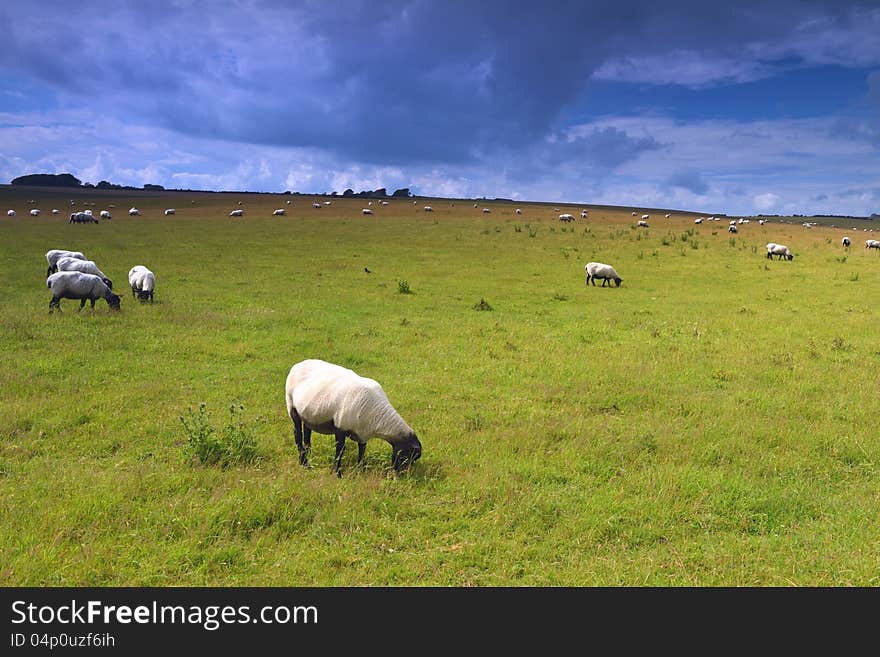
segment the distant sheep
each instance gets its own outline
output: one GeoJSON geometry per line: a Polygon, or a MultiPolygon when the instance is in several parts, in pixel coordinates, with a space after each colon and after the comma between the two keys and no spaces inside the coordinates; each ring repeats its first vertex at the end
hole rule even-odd
{"type": "Polygon", "coordinates": [[[57,271],[75,271],[95,275],[101,278],[104,283],[111,289],[113,286],[112,281],[99,269],[94,261],[81,259],[67,256],[60,258],[57,262],[57,271]]]}
{"type": "Polygon", "coordinates": [[[634,210],[631,214],[631,216],[635,217],[636,215],[637,217],[637,213],[634,210]]]}
{"type": "Polygon", "coordinates": [[[380,200],[380,205],[387,206],[385,205],[389,205],[389,202],[384,200],[382,200],[381,202],[380,200]]]}
{"type": "Polygon", "coordinates": [[[324,205],[327,206],[331,205],[331,201],[324,201],[324,205]]]}
{"type": "Polygon", "coordinates": [[[649,219],[649,215],[647,214],[643,214],[641,217],[642,220],[646,221],[649,219]]]}
{"type": "Polygon", "coordinates": [[[133,207],[129,209],[128,213],[130,216],[134,216],[139,215],[141,214],[138,208],[134,207],[133,207]]]}
{"type": "Polygon", "coordinates": [[[665,216],[665,218],[670,218],[671,216],[671,214],[670,213],[666,213],[665,216]]]}
{"type": "Polygon", "coordinates": [[[851,245],[851,241],[849,237],[845,235],[842,239],[842,246],[844,247],[848,247],[851,245]]]}
{"type": "Polygon", "coordinates": [[[866,249],[876,249],[880,250],[880,241],[872,239],[868,239],[865,243],[866,249]]]}
{"type": "Polygon", "coordinates": [[[165,209],[164,212],[165,215],[174,215],[176,212],[177,211],[173,208],[168,208],[170,209],[165,209]]]}
{"type": "Polygon", "coordinates": [[[488,208],[483,208],[482,211],[482,213],[489,213],[492,211],[488,208]]]}
{"type": "Polygon", "coordinates": [[[275,209],[273,212],[273,216],[282,216],[286,214],[286,210],[282,208],[280,209],[275,209]]]}
{"type": "Polygon", "coordinates": [[[645,227],[645,228],[649,227],[648,222],[644,220],[640,220],[637,222],[637,226],[640,227],[645,227]]]}
{"type": "Polygon", "coordinates": [[[47,287],[51,290],[53,295],[48,307],[50,312],[57,308],[60,312],[60,299],[81,299],[80,312],[88,299],[92,302],[90,307],[94,308],[96,299],[104,298],[112,310],[120,310],[120,297],[113,293],[111,289],[105,284],[99,276],[75,271],[60,271],[50,275],[47,279],[47,287]]]}
{"type": "Polygon", "coordinates": [[[790,261],[793,260],[793,255],[789,248],[786,245],[773,243],[768,243],[766,246],[768,259],[773,259],[773,256],[777,256],[777,259],[782,259],[784,258],[790,261]]]}
{"type": "Polygon", "coordinates": [[[40,214],[41,213],[39,209],[38,209],[35,208],[30,210],[30,215],[33,216],[39,216],[40,214]]]}
{"type": "Polygon", "coordinates": [[[566,213],[563,213],[558,216],[559,221],[566,222],[570,222],[574,221],[574,216],[570,214],[566,213]]]}
{"type": "Polygon", "coordinates": [[[69,219],[69,223],[98,223],[98,219],[94,217],[91,213],[86,211],[87,212],[75,212],[70,215],[69,219]]]}
{"type": "Polygon", "coordinates": [[[766,222],[767,221],[763,219],[759,219],[759,225],[764,225],[766,222]]]}
{"type": "Polygon", "coordinates": [[[594,262],[590,262],[585,265],[586,279],[586,284],[596,285],[594,280],[599,279],[603,280],[602,287],[605,287],[609,281],[613,281],[618,288],[621,284],[622,280],[612,266],[602,263],[594,262]]]}
{"type": "Polygon", "coordinates": [[[373,211],[369,208],[363,208],[362,210],[362,214],[365,215],[372,215],[373,213],[373,211]]]}
{"type": "Polygon", "coordinates": [[[522,212],[520,208],[516,208],[515,210],[515,214],[519,215],[523,213],[522,212]]]}
{"type": "Polygon", "coordinates": [[[107,210],[102,210],[100,213],[100,217],[103,219],[110,219],[112,218],[111,213],[107,210]]]}
{"type": "Polygon", "coordinates": [[[312,207],[316,209],[320,209],[322,206],[318,203],[316,202],[312,204],[312,207]]]}
{"type": "Polygon", "coordinates": [[[229,214],[230,217],[239,217],[243,216],[243,210],[241,209],[233,209],[229,214]]]}
{"type": "Polygon", "coordinates": [[[581,218],[586,218],[588,217],[588,213],[586,210],[582,210],[581,214],[581,218]]]}
{"type": "Polygon", "coordinates": [[[730,224],[728,228],[729,232],[734,234],[738,232],[737,226],[734,224],[730,224]]]}
{"type": "Polygon", "coordinates": [[[430,206],[424,206],[423,210],[426,212],[432,212],[433,210],[434,209],[430,206]]]}
{"type": "Polygon", "coordinates": [[[308,359],[293,365],[286,379],[285,393],[287,409],[294,426],[294,434],[301,465],[308,467],[308,455],[312,431],[336,436],[334,470],[341,478],[341,463],[346,437],[358,443],[358,464],[362,464],[367,441],[375,437],[385,440],[392,446],[392,466],[395,471],[399,471],[421,458],[422,446],[415,433],[392,406],[378,381],[358,375],[354,371],[322,360],[308,359]]]}
{"type": "Polygon", "coordinates": [[[56,208],[53,208],[51,211],[51,212],[53,215],[61,213],[60,212],[60,210],[56,208]]]}
{"type": "Polygon", "coordinates": [[[142,303],[148,299],[153,304],[153,300],[155,285],[155,274],[146,267],[138,264],[129,271],[129,283],[132,290],[132,296],[138,298],[142,303]]]}
{"type": "Polygon", "coordinates": [[[7,211],[7,216],[10,217],[15,217],[16,215],[16,211],[12,209],[8,210],[7,211]]]}
{"type": "Polygon", "coordinates": [[[700,217],[694,220],[695,225],[696,224],[701,224],[703,221],[703,217],[700,217]]]}
{"type": "Polygon", "coordinates": [[[82,260],[87,260],[86,256],[80,252],[75,252],[67,250],[54,249],[46,252],[45,256],[48,263],[47,277],[58,271],[57,263],[62,258],[67,257],[76,258],[82,260]]]}

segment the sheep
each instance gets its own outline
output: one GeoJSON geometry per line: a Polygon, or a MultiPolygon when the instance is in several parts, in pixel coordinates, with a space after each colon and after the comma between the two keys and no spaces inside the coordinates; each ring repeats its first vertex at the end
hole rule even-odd
{"type": "Polygon", "coordinates": [[[7,216],[10,217],[15,217],[16,215],[16,211],[12,209],[8,209],[10,210],[7,210],[7,216]]]}
{"type": "Polygon", "coordinates": [[[380,200],[380,205],[386,206],[390,204],[388,203],[390,202],[383,200],[381,202],[380,200]]]}
{"type": "Polygon", "coordinates": [[[737,226],[734,224],[730,224],[728,228],[729,232],[734,234],[738,232],[737,226]]]}
{"type": "Polygon", "coordinates": [[[53,296],[49,303],[49,310],[50,314],[56,307],[60,312],[60,299],[81,299],[80,310],[82,310],[87,300],[91,300],[91,307],[95,308],[95,301],[100,298],[105,298],[111,310],[120,310],[120,297],[113,293],[100,277],[95,275],[76,271],[60,271],[50,275],[47,279],[47,286],[52,292],[53,296]]]}
{"type": "Polygon", "coordinates": [[[880,241],[872,239],[865,240],[865,249],[878,249],[880,252],[880,241]]]}
{"type": "Polygon", "coordinates": [[[51,211],[52,214],[55,215],[60,213],[60,210],[56,208],[53,208],[51,211]]]}
{"type": "Polygon", "coordinates": [[[520,208],[516,208],[515,210],[515,214],[520,215],[522,214],[522,212],[520,208]]]}
{"type": "Polygon", "coordinates": [[[82,273],[86,273],[99,276],[106,285],[112,290],[113,285],[111,280],[99,269],[94,261],[81,259],[73,257],[66,256],[59,259],[56,264],[57,271],[77,271],[82,273]]]}
{"type": "Polygon", "coordinates": [[[849,237],[845,235],[842,239],[842,246],[846,248],[847,248],[851,245],[851,241],[849,237]]]}
{"type": "Polygon", "coordinates": [[[433,208],[430,206],[424,206],[423,210],[426,212],[433,212],[433,208]]]}
{"type": "Polygon", "coordinates": [[[671,214],[670,213],[666,213],[665,215],[665,219],[666,217],[667,219],[671,217],[671,214]]]}
{"type": "Polygon", "coordinates": [[[86,211],[87,212],[75,212],[70,215],[69,219],[69,223],[98,223],[98,219],[96,218],[90,213],[86,211]]]}
{"type": "Polygon", "coordinates": [[[482,213],[486,214],[491,212],[492,211],[488,208],[483,208],[482,211],[482,213]]]}
{"type": "Polygon", "coordinates": [[[776,259],[782,259],[784,258],[790,261],[793,260],[793,255],[790,250],[786,245],[773,243],[768,243],[766,246],[768,259],[773,259],[774,255],[779,257],[776,259]]]}
{"type": "Polygon", "coordinates": [[[362,214],[365,215],[372,215],[373,213],[371,209],[369,208],[363,208],[362,210],[362,214]]]}
{"type": "Polygon", "coordinates": [[[581,214],[581,218],[586,218],[588,217],[588,213],[586,210],[582,210],[581,214]]]}
{"type": "Polygon", "coordinates": [[[290,205],[291,203],[290,199],[289,201],[288,199],[286,202],[287,205],[290,205]]]}
{"type": "Polygon", "coordinates": [[[631,216],[635,217],[636,215],[637,217],[637,213],[634,210],[631,214],[631,216]]]}
{"type": "Polygon", "coordinates": [[[602,263],[594,262],[590,262],[585,265],[586,279],[586,284],[596,285],[595,282],[596,279],[603,279],[602,287],[605,287],[608,281],[614,281],[617,287],[621,285],[622,280],[612,266],[602,263]]]}
{"type": "Polygon", "coordinates": [[[759,219],[759,225],[764,225],[766,222],[767,221],[763,219],[759,219]]]}
{"type": "Polygon", "coordinates": [[[647,214],[643,214],[641,217],[642,220],[646,221],[649,219],[649,215],[647,214]]]}
{"type": "Polygon", "coordinates": [[[358,465],[362,464],[367,441],[376,436],[386,441],[392,446],[392,467],[396,473],[421,458],[422,447],[417,435],[392,406],[378,381],[358,375],[349,369],[319,359],[307,359],[293,365],[286,379],[285,391],[288,414],[293,423],[300,464],[309,468],[308,456],[312,431],[336,436],[336,448],[334,471],[341,478],[341,463],[346,437],[358,443],[358,465]]]}
{"type": "Polygon", "coordinates": [[[702,224],[703,220],[703,217],[700,217],[694,220],[695,225],[696,224],[702,224]]]}
{"type": "Polygon", "coordinates": [[[312,207],[315,209],[320,209],[322,206],[318,203],[316,202],[312,204],[312,207]]]}
{"type": "Polygon", "coordinates": [[[107,210],[102,210],[100,213],[100,217],[103,219],[110,219],[112,218],[111,213],[107,210]]]}
{"type": "Polygon", "coordinates": [[[286,214],[286,210],[282,208],[278,209],[273,210],[273,216],[282,216],[286,214]]]}
{"type": "Polygon", "coordinates": [[[133,207],[129,209],[128,214],[131,216],[135,216],[140,215],[140,212],[138,208],[134,207],[133,207]]]}
{"type": "Polygon", "coordinates": [[[33,216],[39,216],[40,214],[40,210],[35,208],[30,210],[30,215],[33,216]]]}
{"type": "Polygon", "coordinates": [[[324,201],[324,205],[327,206],[331,205],[331,201],[324,201]]]}
{"type": "Polygon", "coordinates": [[[136,265],[129,272],[129,281],[133,297],[137,296],[140,301],[143,302],[149,299],[150,303],[153,303],[154,290],[155,286],[155,276],[153,272],[143,265],[136,265]]]}
{"type": "Polygon", "coordinates": [[[645,228],[649,227],[648,222],[644,220],[640,220],[637,222],[637,226],[640,227],[645,227],[645,228]]]}
{"type": "Polygon", "coordinates": [[[75,252],[67,250],[54,249],[46,252],[45,256],[48,263],[47,277],[58,271],[57,263],[61,258],[68,257],[83,260],[87,260],[86,256],[80,252],[75,252]]]}
{"type": "Polygon", "coordinates": [[[167,216],[168,215],[174,215],[176,212],[177,211],[173,208],[169,208],[164,210],[164,214],[167,216]]]}
{"type": "Polygon", "coordinates": [[[566,222],[570,222],[574,221],[574,216],[570,214],[566,213],[563,213],[558,216],[559,221],[566,222]]]}
{"type": "Polygon", "coordinates": [[[229,214],[230,217],[239,217],[243,216],[243,210],[241,209],[233,209],[229,214]]]}

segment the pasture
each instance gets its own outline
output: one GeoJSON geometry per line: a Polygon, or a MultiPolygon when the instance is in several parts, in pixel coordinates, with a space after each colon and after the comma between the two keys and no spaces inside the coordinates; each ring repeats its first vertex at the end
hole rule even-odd
{"type": "Polygon", "coordinates": [[[875,586],[880,583],[880,451],[877,336],[880,254],[864,250],[865,233],[821,226],[752,221],[730,236],[726,220],[693,225],[694,213],[651,213],[650,228],[637,228],[629,208],[591,208],[589,219],[580,218],[581,206],[498,202],[394,199],[365,216],[366,200],[334,198],[331,205],[312,209],[312,196],[24,190],[0,190],[0,568],[2,585],[267,586],[875,586]],[[388,443],[370,440],[363,472],[353,468],[357,450],[348,443],[341,480],[332,475],[333,438],[314,434],[310,471],[299,466],[284,397],[284,380],[293,363],[315,356],[375,378],[423,443],[423,457],[406,475],[392,476],[388,443]],[[103,300],[79,313],[77,301],[61,300],[62,312],[49,315],[45,252],[53,247],[82,251],[112,279],[123,306],[113,314],[103,300]],[[218,434],[229,423],[256,438],[257,459],[227,466],[203,465],[189,454],[181,417],[202,404],[218,434]],[[132,300],[125,276],[138,263],[156,272],[155,303],[132,300]],[[584,263],[595,260],[612,264],[624,281],[619,289],[585,286],[584,263]],[[94,214],[114,203],[113,220],[69,225],[69,199],[95,201],[94,214]],[[792,247],[794,261],[769,261],[763,246],[771,241],[792,247]],[[571,212],[577,220],[560,224],[558,212],[571,212]],[[839,243],[843,233],[854,239],[848,252],[839,243]]]}

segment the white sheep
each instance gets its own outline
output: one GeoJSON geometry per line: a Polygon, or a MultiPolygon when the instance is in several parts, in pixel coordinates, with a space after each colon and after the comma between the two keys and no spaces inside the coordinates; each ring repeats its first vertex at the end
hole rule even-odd
{"type": "Polygon", "coordinates": [[[132,290],[132,296],[138,298],[142,303],[148,299],[152,304],[154,295],[155,283],[155,276],[153,272],[143,265],[138,265],[129,270],[129,283],[132,290]]]}
{"type": "Polygon", "coordinates": [[[241,209],[233,209],[229,214],[230,217],[239,217],[243,216],[243,210],[241,209]]]}
{"type": "Polygon", "coordinates": [[[53,215],[61,213],[60,212],[60,210],[56,208],[53,208],[51,211],[51,212],[53,215]]]}
{"type": "Polygon", "coordinates": [[[320,209],[322,206],[318,203],[316,202],[312,204],[312,207],[316,209],[320,209]]]}
{"type": "Polygon", "coordinates": [[[670,213],[666,213],[665,216],[665,218],[670,218],[671,214],[670,213]]]}
{"type": "Polygon", "coordinates": [[[8,209],[10,210],[7,210],[7,216],[10,217],[15,217],[16,215],[16,211],[12,209],[8,209]]]}
{"type": "Polygon", "coordinates": [[[104,298],[112,310],[120,310],[120,297],[113,293],[100,277],[95,275],[76,271],[60,271],[50,275],[47,279],[47,286],[52,292],[53,296],[49,304],[49,312],[56,308],[60,311],[60,299],[81,299],[80,312],[84,306],[86,301],[90,299],[92,308],[94,308],[96,299],[104,298]]]}
{"type": "Polygon", "coordinates": [[[582,210],[581,214],[581,218],[586,218],[588,217],[588,213],[587,210],[582,210]]]}
{"type": "Polygon", "coordinates": [[[566,222],[570,222],[574,221],[574,216],[570,214],[566,213],[563,213],[558,216],[559,221],[566,222]]]}
{"type": "Polygon", "coordinates": [[[381,202],[380,200],[380,205],[386,206],[390,204],[388,203],[390,202],[383,200],[381,202]]]}
{"type": "Polygon", "coordinates": [[[702,224],[703,220],[703,217],[700,217],[694,220],[695,225],[696,224],[702,224]]]}
{"type": "Polygon", "coordinates": [[[730,224],[728,228],[729,232],[734,234],[738,232],[737,226],[734,224],[730,224]]]}
{"type": "Polygon", "coordinates": [[[308,467],[311,431],[336,436],[335,473],[341,477],[341,462],[346,437],[358,443],[358,466],[362,463],[367,441],[375,437],[385,440],[392,446],[392,466],[396,472],[419,459],[422,451],[421,444],[413,430],[392,406],[378,381],[358,375],[349,369],[319,359],[307,359],[293,365],[286,379],[286,405],[292,422],[301,465],[308,467]]]}
{"type": "Polygon", "coordinates": [[[643,214],[641,217],[642,220],[646,221],[649,219],[649,215],[647,214],[643,214]]]}
{"type": "Polygon", "coordinates": [[[759,219],[759,225],[765,225],[766,221],[767,220],[761,219],[759,219]]]}
{"type": "Polygon", "coordinates": [[[842,239],[842,244],[844,247],[848,247],[851,245],[851,241],[849,237],[845,235],[842,239]]]}
{"type": "Polygon", "coordinates": [[[373,213],[373,211],[369,208],[363,208],[362,210],[362,214],[365,215],[372,215],[373,213]]]}
{"type": "Polygon", "coordinates": [[[489,213],[492,211],[488,208],[483,208],[482,211],[482,213],[489,213]]]}
{"type": "Polygon", "coordinates": [[[585,265],[586,279],[586,284],[596,285],[594,280],[599,279],[603,280],[602,288],[610,281],[614,281],[617,287],[621,285],[622,280],[612,266],[602,263],[594,262],[590,262],[585,265]]]}
{"type": "Polygon", "coordinates": [[[75,252],[67,250],[54,249],[46,252],[45,256],[48,263],[47,277],[58,271],[57,263],[62,258],[67,257],[76,258],[82,260],[87,260],[86,256],[80,252],[75,252]]]}
{"type": "Polygon", "coordinates": [[[515,214],[519,215],[523,213],[522,212],[520,208],[516,208],[515,210],[515,214]]]}
{"type": "Polygon", "coordinates": [[[111,213],[107,210],[102,210],[100,213],[100,217],[104,219],[112,219],[111,213]]]}
{"type": "Polygon", "coordinates": [[[98,223],[98,219],[93,216],[89,211],[85,211],[83,212],[75,212],[70,215],[69,219],[69,223],[98,223]]]}
{"type": "Polygon", "coordinates": [[[282,216],[286,214],[286,210],[282,208],[278,209],[273,210],[273,216],[282,216]]]}
{"type": "Polygon", "coordinates": [[[868,239],[865,243],[866,249],[876,249],[880,250],[880,241],[873,239],[868,239]]]}
{"type": "Polygon", "coordinates": [[[424,206],[424,208],[423,208],[425,212],[433,212],[433,208],[430,206],[424,206]]]}
{"type": "Polygon", "coordinates": [[[33,216],[39,216],[40,214],[40,210],[36,208],[30,210],[30,215],[33,216]]]}
{"type": "Polygon", "coordinates": [[[176,212],[177,211],[173,208],[169,208],[164,210],[164,214],[167,215],[174,215],[176,212]]]}
{"type": "Polygon", "coordinates": [[[637,222],[637,226],[640,227],[645,227],[645,228],[649,227],[648,222],[644,220],[640,220],[637,222]]]}
{"type": "Polygon", "coordinates": [[[111,290],[113,286],[112,281],[99,269],[94,261],[81,259],[68,256],[58,259],[56,266],[58,271],[76,271],[91,274],[99,277],[111,290]]]}
{"type": "Polygon", "coordinates": [[[291,203],[290,199],[289,201],[288,199],[286,202],[287,205],[290,205],[291,203]]]}
{"type": "Polygon", "coordinates": [[[793,260],[793,255],[790,250],[786,245],[774,243],[768,243],[766,246],[768,259],[773,259],[773,256],[778,256],[777,260],[785,258],[790,261],[793,260]]]}
{"type": "Polygon", "coordinates": [[[129,209],[128,213],[130,216],[134,216],[139,215],[141,214],[138,208],[134,207],[133,207],[129,209]]]}
{"type": "Polygon", "coordinates": [[[637,217],[637,213],[634,210],[631,214],[631,216],[635,217],[636,215],[637,217]]]}

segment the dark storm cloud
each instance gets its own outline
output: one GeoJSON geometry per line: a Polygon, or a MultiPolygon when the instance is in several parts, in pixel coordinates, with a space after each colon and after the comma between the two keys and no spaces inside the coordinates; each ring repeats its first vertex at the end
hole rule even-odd
{"type": "MultiPolygon", "coordinates": [[[[0,68],[38,80],[55,91],[60,106],[87,104],[124,122],[128,118],[194,136],[280,146],[318,147],[356,161],[374,163],[475,162],[501,151],[533,148],[561,129],[561,117],[574,101],[589,91],[590,77],[600,68],[612,77],[640,74],[646,58],[701,53],[706,63],[697,71],[679,71],[681,79],[727,80],[767,74],[767,60],[807,56],[796,47],[778,47],[816,21],[829,28],[851,24],[859,3],[785,1],[779,2],[747,1],[723,6],[689,0],[662,3],[625,1],[521,3],[482,1],[203,2],[198,0],[139,3],[49,2],[6,2],[0,12],[0,23],[7,27],[0,68]],[[724,64],[736,56],[741,64],[731,73],[724,64]]],[[[579,137],[564,147],[592,154],[593,165],[612,168],[657,145],[649,138],[600,132],[579,137]]],[[[674,83],[676,70],[664,71],[674,83]]]]}
{"type": "Polygon", "coordinates": [[[669,185],[690,191],[698,195],[704,194],[709,190],[709,186],[705,180],[701,177],[699,173],[692,171],[684,171],[677,173],[670,177],[669,181],[669,185]]]}

